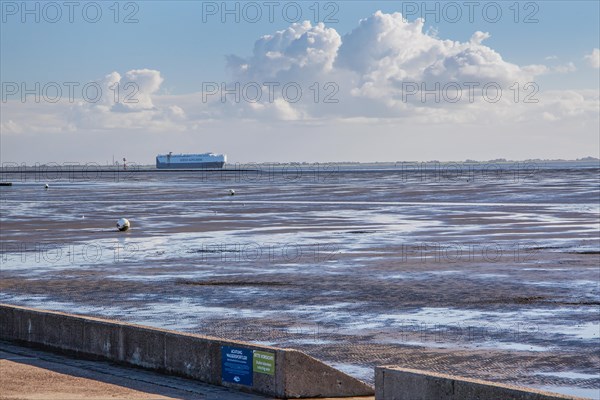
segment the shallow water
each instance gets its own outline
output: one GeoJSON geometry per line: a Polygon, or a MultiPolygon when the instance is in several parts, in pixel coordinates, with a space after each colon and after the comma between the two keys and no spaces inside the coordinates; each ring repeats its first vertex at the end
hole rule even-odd
{"type": "Polygon", "coordinates": [[[28,179],[0,189],[2,253],[0,301],[130,321],[158,327],[299,348],[371,383],[374,365],[399,363],[421,368],[579,394],[600,388],[599,357],[593,351],[600,339],[600,264],[598,168],[563,170],[540,170],[533,176],[461,180],[407,175],[394,170],[331,171],[321,175],[312,173],[296,178],[274,174],[262,178],[188,173],[138,173],[117,181],[111,177],[89,181],[66,179],[52,181],[49,191],[28,179]],[[117,232],[114,225],[119,217],[127,217],[133,223],[130,232],[117,232]],[[560,374],[540,374],[539,366],[549,364],[560,374]],[[236,196],[227,196],[229,187],[235,189],[236,196]]]}

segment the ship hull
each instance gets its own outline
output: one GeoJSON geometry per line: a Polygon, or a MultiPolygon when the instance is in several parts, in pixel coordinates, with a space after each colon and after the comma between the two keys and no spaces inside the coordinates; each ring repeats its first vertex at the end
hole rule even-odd
{"type": "Polygon", "coordinates": [[[221,161],[219,162],[212,162],[190,163],[166,163],[156,162],[156,169],[216,169],[223,168],[226,162],[221,161]]]}

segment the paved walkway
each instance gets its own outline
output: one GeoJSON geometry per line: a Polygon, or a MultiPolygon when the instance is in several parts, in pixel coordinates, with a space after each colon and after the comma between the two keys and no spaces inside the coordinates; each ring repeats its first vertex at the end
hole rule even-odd
{"type": "MultiPolygon", "coordinates": [[[[214,386],[183,378],[163,375],[155,372],[117,365],[109,362],[81,360],[34,349],[18,346],[0,341],[0,400],[7,400],[141,400],[167,400],[171,399],[190,400],[265,400],[270,398],[237,392],[222,387],[214,386]]],[[[355,399],[372,400],[372,396],[355,399]]]]}

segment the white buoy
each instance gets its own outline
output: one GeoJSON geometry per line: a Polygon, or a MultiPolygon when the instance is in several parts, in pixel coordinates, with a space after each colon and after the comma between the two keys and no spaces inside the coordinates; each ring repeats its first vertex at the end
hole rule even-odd
{"type": "Polygon", "coordinates": [[[122,218],[117,221],[117,227],[119,231],[125,231],[129,229],[130,227],[130,223],[127,219],[123,218],[122,218]]]}
{"type": "Polygon", "coordinates": [[[235,190],[231,189],[229,189],[229,195],[233,196],[234,194],[235,196],[235,190]]]}
{"type": "Polygon", "coordinates": [[[49,187],[49,184],[46,183],[44,187],[46,189],[50,188],[49,187]]]}

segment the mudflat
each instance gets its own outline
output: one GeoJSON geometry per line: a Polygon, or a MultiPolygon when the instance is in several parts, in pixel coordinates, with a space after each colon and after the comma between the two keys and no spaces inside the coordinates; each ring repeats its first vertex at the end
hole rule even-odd
{"type": "Polygon", "coordinates": [[[374,365],[394,364],[595,398],[600,387],[598,344],[600,340],[600,261],[598,168],[539,169],[535,174],[476,177],[413,175],[393,171],[329,171],[325,173],[249,175],[184,172],[161,173],[147,172],[132,173],[123,178],[72,179],[56,175],[46,191],[40,178],[23,177],[0,190],[2,236],[1,302],[125,320],[152,326],[300,349],[367,382],[372,382],[374,365]],[[131,220],[131,230],[119,233],[114,224],[121,217],[131,220]]]}

